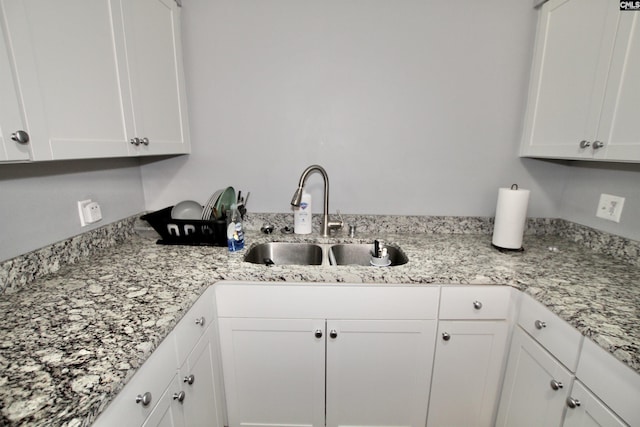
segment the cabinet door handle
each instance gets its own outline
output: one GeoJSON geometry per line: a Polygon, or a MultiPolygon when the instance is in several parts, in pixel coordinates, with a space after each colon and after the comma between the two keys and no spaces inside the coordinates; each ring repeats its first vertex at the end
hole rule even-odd
{"type": "Polygon", "coordinates": [[[145,392],[145,393],[136,397],[136,403],[141,404],[146,407],[147,406],[151,403],[152,399],[152,394],[149,392],[145,392]]]}
{"type": "Polygon", "coordinates": [[[139,146],[141,142],[140,138],[134,137],[136,138],[131,138],[130,143],[134,145],[135,146],[139,146]]]}
{"type": "Polygon", "coordinates": [[[483,305],[479,300],[478,302],[477,300],[473,302],[473,305],[474,309],[479,310],[483,307],[483,305]]]}
{"type": "Polygon", "coordinates": [[[148,146],[150,141],[149,140],[147,137],[145,137],[141,139],[140,142],[143,145],[148,146]]]}
{"type": "Polygon", "coordinates": [[[550,385],[552,389],[557,391],[558,390],[563,388],[563,383],[558,381],[554,379],[553,378],[550,382],[550,385]]]}
{"type": "Polygon", "coordinates": [[[536,320],[534,323],[535,328],[539,330],[540,330],[547,327],[546,322],[540,320],[536,320]]]}
{"type": "Polygon", "coordinates": [[[603,142],[599,141],[595,141],[593,144],[593,149],[596,150],[601,148],[604,147],[605,144],[603,142]]]}
{"type": "Polygon", "coordinates": [[[450,334],[446,332],[442,333],[442,339],[445,341],[449,341],[451,338],[450,334]]]}
{"type": "Polygon", "coordinates": [[[585,149],[583,148],[588,148],[591,144],[591,142],[586,140],[581,140],[579,144],[580,148],[585,149]]]}
{"type": "Polygon", "coordinates": [[[335,339],[338,335],[337,331],[334,329],[333,328],[330,332],[330,337],[333,339],[335,339]]]}
{"type": "Polygon", "coordinates": [[[205,324],[205,319],[204,317],[200,317],[195,320],[195,324],[200,326],[204,326],[205,324]]]}
{"type": "Polygon", "coordinates": [[[193,374],[189,374],[191,375],[186,376],[183,378],[183,382],[188,384],[189,385],[193,385],[195,380],[195,376],[193,374]]]}
{"type": "Polygon", "coordinates": [[[173,400],[177,400],[178,402],[183,403],[186,395],[184,391],[179,391],[181,392],[175,393],[173,395],[173,400]]]}
{"type": "Polygon", "coordinates": [[[566,403],[569,408],[574,409],[577,407],[578,407],[582,404],[581,403],[579,400],[572,397],[568,397],[566,400],[566,403]]]}
{"type": "Polygon", "coordinates": [[[28,133],[22,130],[19,130],[11,134],[11,138],[12,140],[21,144],[26,144],[29,142],[30,138],[28,133]]]}
{"type": "Polygon", "coordinates": [[[316,329],[315,333],[314,334],[316,338],[322,338],[323,334],[322,330],[320,329],[316,329]]]}

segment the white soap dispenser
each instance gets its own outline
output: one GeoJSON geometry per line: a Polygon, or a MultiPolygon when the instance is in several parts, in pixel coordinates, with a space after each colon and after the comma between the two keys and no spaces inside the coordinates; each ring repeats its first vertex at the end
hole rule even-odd
{"type": "Polygon", "coordinates": [[[294,209],[294,234],[308,234],[312,233],[312,220],[311,195],[303,191],[300,206],[295,208],[294,209]]]}

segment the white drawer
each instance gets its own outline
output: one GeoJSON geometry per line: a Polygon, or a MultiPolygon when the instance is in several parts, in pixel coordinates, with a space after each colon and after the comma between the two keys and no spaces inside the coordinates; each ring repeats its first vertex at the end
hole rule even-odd
{"type": "Polygon", "coordinates": [[[612,355],[589,339],[585,339],[581,353],[576,375],[592,392],[628,424],[632,426],[640,426],[640,409],[638,405],[640,397],[640,374],[636,372],[618,360],[612,355]]]}
{"type": "Polygon", "coordinates": [[[509,313],[511,302],[512,288],[505,286],[497,286],[443,286],[441,292],[440,312],[439,319],[462,319],[467,320],[500,319],[507,319],[509,313]]]}
{"type": "Polygon", "coordinates": [[[579,352],[583,338],[581,334],[572,326],[560,318],[530,296],[526,294],[522,296],[522,302],[518,322],[523,329],[544,347],[572,372],[576,370],[579,352]]]}
{"type": "Polygon", "coordinates": [[[385,320],[389,319],[416,320],[436,319],[440,288],[436,285],[396,285],[388,284],[380,285],[329,283],[311,283],[221,282],[215,285],[218,317],[282,318],[349,319],[366,319],[385,320]]]}
{"type": "Polygon", "coordinates": [[[204,333],[209,325],[213,323],[215,319],[214,290],[213,287],[209,287],[194,304],[176,326],[172,332],[174,337],[177,351],[177,358],[178,366],[182,365],[193,348],[204,333]]]}

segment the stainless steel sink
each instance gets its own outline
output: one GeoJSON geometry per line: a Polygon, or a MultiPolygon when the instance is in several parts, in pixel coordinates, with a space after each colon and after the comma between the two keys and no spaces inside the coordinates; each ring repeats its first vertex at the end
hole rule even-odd
{"type": "MultiPolygon", "coordinates": [[[[374,249],[374,244],[337,244],[331,246],[329,250],[333,252],[333,257],[336,265],[349,265],[370,266],[371,256],[374,249]]],[[[387,252],[389,256],[390,266],[402,265],[408,263],[408,258],[404,252],[399,247],[390,245],[386,245],[387,252]]]]}
{"type": "Polygon", "coordinates": [[[271,242],[261,244],[251,247],[245,256],[244,261],[257,264],[272,265],[321,265],[323,261],[323,248],[317,244],[301,243],[271,242]]]}
{"type": "MultiPolygon", "coordinates": [[[[340,244],[326,244],[279,242],[270,242],[252,246],[244,257],[244,261],[256,264],[271,265],[346,265],[371,266],[371,256],[375,244],[346,243],[340,244]]],[[[389,256],[390,266],[406,264],[408,259],[405,253],[398,247],[394,245],[385,245],[389,256]]]]}

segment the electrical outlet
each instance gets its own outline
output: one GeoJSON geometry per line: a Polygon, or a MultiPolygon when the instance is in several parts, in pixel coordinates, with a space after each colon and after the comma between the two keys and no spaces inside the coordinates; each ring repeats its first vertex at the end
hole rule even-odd
{"type": "Polygon", "coordinates": [[[605,219],[616,222],[620,222],[620,219],[625,199],[626,198],[607,194],[601,194],[596,214],[596,216],[605,219]]]}
{"type": "Polygon", "coordinates": [[[78,201],[77,203],[78,209],[81,225],[83,227],[101,220],[102,216],[100,207],[98,203],[88,199],[89,200],[78,201]]]}

